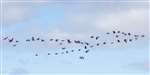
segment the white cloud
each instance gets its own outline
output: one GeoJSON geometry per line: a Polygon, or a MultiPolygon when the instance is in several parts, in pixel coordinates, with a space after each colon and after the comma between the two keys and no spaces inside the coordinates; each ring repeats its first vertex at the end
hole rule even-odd
{"type": "MultiPolygon", "coordinates": [[[[16,2],[11,2],[13,3],[10,2],[8,3],[3,3],[3,17],[4,25],[7,26],[15,24],[19,22],[21,22],[25,20],[28,20],[35,15],[37,14],[32,11],[34,11],[33,8],[28,6],[22,5],[20,3],[16,2]]],[[[25,2],[24,4],[26,4],[25,2]]]]}
{"type": "Polygon", "coordinates": [[[145,34],[148,34],[148,9],[144,8],[140,9],[136,8],[133,8],[129,9],[121,9],[118,11],[111,11],[108,13],[101,13],[104,11],[100,11],[100,12],[95,14],[95,13],[90,14],[78,13],[78,14],[70,12],[73,14],[68,16],[70,17],[67,19],[71,26],[70,26],[74,32],[84,33],[93,32],[91,31],[96,32],[98,32],[114,30],[120,30],[124,31],[139,32],[137,33],[141,32],[145,34]]]}
{"type": "MultiPolygon", "coordinates": [[[[128,7],[131,9],[125,9],[123,8],[117,11],[114,11],[116,10],[115,7],[113,11],[113,9],[107,9],[107,7],[108,6],[101,8],[97,7],[96,6],[94,10],[93,7],[89,8],[90,7],[85,7],[83,6],[82,8],[70,7],[69,9],[65,9],[66,11],[65,20],[66,18],[66,24],[63,25],[63,27],[59,27],[58,26],[57,31],[62,32],[61,33],[57,33],[57,35],[59,34],[64,36],[65,35],[71,35],[67,32],[78,34],[76,35],[83,35],[84,33],[84,36],[89,35],[89,33],[98,32],[102,32],[109,31],[115,29],[117,29],[125,31],[139,32],[148,33],[148,9],[144,8],[139,9],[139,8],[135,7],[137,8],[128,7]],[[109,13],[104,13],[107,11],[103,11],[103,10],[110,10],[109,13]],[[93,12],[96,10],[98,12],[93,12]],[[64,33],[63,35],[62,33],[63,31],[64,33]],[[75,9],[76,11],[73,10],[75,9]],[[105,7],[106,9],[104,9],[105,7]]],[[[29,7],[24,4],[26,3],[22,3],[25,5],[18,4],[20,3],[15,3],[12,5],[8,3],[8,4],[5,5],[4,14],[4,21],[6,24],[7,25],[13,24],[24,21],[24,20],[28,20],[36,14],[37,12],[34,11],[34,8],[29,7]]],[[[54,29],[55,30],[50,30],[54,32],[57,30],[54,29]]],[[[44,0],[40,0],[42,1],[44,0]]]]}
{"type": "Polygon", "coordinates": [[[131,9],[129,10],[117,12],[115,14],[115,12],[108,14],[107,14],[103,17],[101,17],[97,18],[95,22],[96,24],[96,28],[101,29],[109,30],[110,29],[117,29],[117,28],[124,31],[128,31],[141,32],[147,33],[148,31],[148,10],[146,9],[131,9]]]}
{"type": "Polygon", "coordinates": [[[4,23],[7,24],[11,24],[22,21],[23,20],[24,20],[30,16],[27,14],[28,9],[27,11],[27,9],[16,8],[18,7],[13,8],[9,7],[11,8],[6,8],[4,11],[4,23]]]}

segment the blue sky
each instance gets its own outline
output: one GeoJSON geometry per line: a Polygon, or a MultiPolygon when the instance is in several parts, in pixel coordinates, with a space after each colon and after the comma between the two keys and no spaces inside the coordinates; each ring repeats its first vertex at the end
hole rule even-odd
{"type": "MultiPolygon", "coordinates": [[[[33,2],[9,2],[3,3],[3,35],[6,36],[15,36],[19,40],[24,41],[25,38],[29,38],[34,35],[34,36],[38,36],[42,37],[46,39],[55,37],[57,38],[66,39],[68,38],[77,39],[93,42],[87,38],[91,35],[97,35],[101,34],[104,35],[107,31],[118,30],[128,32],[132,32],[136,34],[145,34],[146,36],[145,38],[129,44],[127,45],[121,45],[109,46],[98,48],[94,48],[90,54],[86,55],[88,59],[83,60],[79,60],[77,56],[83,54],[81,53],[72,54],[61,56],[47,56],[46,54],[48,50],[53,51],[59,47],[55,44],[50,47],[48,42],[41,44],[38,42],[29,44],[22,41],[16,48],[11,47],[11,45],[6,42],[3,43],[3,73],[7,75],[11,75],[34,74],[88,74],[86,73],[95,74],[99,74],[103,73],[110,74],[136,74],[138,73],[144,75],[148,74],[148,56],[149,58],[148,51],[149,50],[148,45],[149,36],[148,29],[148,5],[146,1],[141,3],[137,2],[120,2],[116,1],[108,2],[89,2],[85,1],[81,2],[67,2],[69,1],[59,2],[51,1],[40,3],[35,3],[33,2]],[[35,57],[34,54],[37,52],[41,54],[39,57],[35,57]]],[[[107,40],[106,36],[103,36],[102,40],[107,40]]],[[[76,48],[81,46],[72,46],[76,48]]]]}

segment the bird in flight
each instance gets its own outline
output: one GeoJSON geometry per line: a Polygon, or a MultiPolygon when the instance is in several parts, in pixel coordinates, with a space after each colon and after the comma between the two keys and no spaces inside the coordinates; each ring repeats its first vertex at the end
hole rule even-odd
{"type": "MultiPolygon", "coordinates": [[[[126,32],[116,31],[114,30],[110,32],[105,32],[107,33],[103,35],[108,35],[105,37],[101,37],[101,35],[90,35],[90,37],[85,38],[89,40],[94,40],[94,42],[89,42],[84,40],[74,39],[64,39],[52,38],[48,38],[48,40],[40,37],[31,36],[31,37],[26,38],[22,39],[25,41],[18,40],[14,37],[6,36],[0,38],[2,38],[1,41],[5,42],[9,42],[7,43],[14,47],[17,47],[17,45],[21,45],[22,43],[26,43],[31,44],[29,43],[35,42],[34,44],[36,44],[36,42],[44,43],[50,44],[49,43],[51,44],[46,46],[49,46],[55,44],[57,44],[56,48],[57,46],[59,50],[60,51],[55,52],[52,52],[48,51],[47,54],[49,56],[53,55],[57,56],[60,55],[64,55],[68,54],[75,53],[81,54],[79,57],[79,59],[85,59],[85,55],[84,57],[82,54],[88,54],[93,51],[94,48],[101,48],[103,46],[118,44],[124,43],[122,44],[129,44],[127,43],[136,41],[141,38],[144,38],[145,36],[144,34],[140,35],[135,34],[130,32],[126,32]],[[108,37],[112,40],[110,40],[106,37],[108,37]],[[72,47],[77,47],[73,49],[72,47]],[[105,41],[108,40],[110,41],[105,41]]],[[[40,53],[35,53],[35,56],[38,57],[40,53]]]]}

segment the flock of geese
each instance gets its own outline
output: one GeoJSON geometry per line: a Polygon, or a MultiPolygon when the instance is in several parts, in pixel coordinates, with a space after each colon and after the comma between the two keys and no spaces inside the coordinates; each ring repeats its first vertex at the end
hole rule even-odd
{"type": "MultiPolygon", "coordinates": [[[[51,42],[58,43],[59,46],[60,44],[61,49],[60,47],[61,51],[59,52],[47,52],[47,54],[48,56],[53,55],[57,55],[55,56],[59,55],[63,54],[63,55],[71,53],[76,52],[76,51],[81,52],[81,51],[85,53],[83,54],[88,54],[91,50],[92,52],[92,49],[96,47],[100,47],[106,45],[110,44],[108,45],[110,45],[118,43],[118,44],[122,43],[127,44],[130,42],[132,42],[138,40],[140,38],[142,38],[146,36],[144,35],[137,35],[130,32],[113,31],[110,32],[106,32],[105,35],[111,35],[112,38],[113,36],[113,40],[109,41],[100,40],[102,39],[100,35],[97,36],[93,35],[92,35],[86,39],[94,40],[95,42],[94,44],[90,42],[88,42],[81,40],[65,39],[49,38],[48,40],[38,37],[31,36],[29,39],[25,39],[24,41],[20,41],[14,38],[15,37],[4,36],[6,37],[1,37],[1,41],[6,41],[11,44],[12,44],[12,47],[17,47],[17,45],[21,42],[30,42],[28,43],[38,41],[43,43],[46,42],[51,42]],[[64,44],[68,44],[67,45],[72,44],[79,45],[82,47],[80,48],[74,49],[70,49],[66,47],[65,46],[64,44]]],[[[83,55],[79,56],[79,59],[85,59],[85,57],[86,56],[83,55]]],[[[35,53],[34,57],[35,56],[39,56],[39,53],[35,53]]]]}

